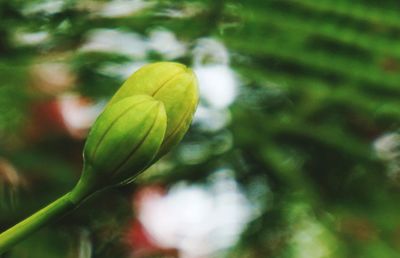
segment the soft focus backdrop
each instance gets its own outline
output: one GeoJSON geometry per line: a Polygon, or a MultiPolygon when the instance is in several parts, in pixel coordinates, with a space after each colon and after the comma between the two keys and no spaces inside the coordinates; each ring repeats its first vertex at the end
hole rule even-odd
{"type": "Polygon", "coordinates": [[[88,0],[0,0],[0,230],[5,229],[71,189],[79,177],[82,163],[81,152],[88,129],[110,97],[127,77],[145,63],[168,59],[191,66],[199,78],[201,99],[191,130],[181,144],[129,186],[109,191],[97,196],[57,222],[33,235],[4,256],[8,258],[131,258],[164,257],[193,258],[258,258],[263,257],[286,258],[400,258],[400,15],[400,3],[396,0],[377,1],[367,0],[249,0],[161,1],[125,0],[102,1],[88,0]]]}

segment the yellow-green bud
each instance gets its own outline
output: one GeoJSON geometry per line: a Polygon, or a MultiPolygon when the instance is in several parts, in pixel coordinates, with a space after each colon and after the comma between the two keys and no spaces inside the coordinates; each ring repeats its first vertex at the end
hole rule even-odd
{"type": "Polygon", "coordinates": [[[147,95],[138,95],[125,98],[113,104],[108,106],[98,118],[92,127],[87,139],[84,150],[84,168],[80,183],[84,185],[89,184],[98,190],[104,187],[127,183],[133,180],[135,176],[148,166],[157,154],[165,135],[167,120],[165,109],[162,103],[147,95]]]}
{"type": "Polygon", "coordinates": [[[0,255],[6,251],[13,245],[53,219],[69,210],[97,191],[110,187],[131,182],[138,174],[149,166],[181,140],[189,126],[198,101],[197,83],[194,74],[186,67],[176,63],[162,62],[145,66],[129,78],[115,95],[102,113],[97,119],[91,129],[84,148],[84,165],[82,175],[78,183],[73,190],[25,220],[6,231],[0,235],[0,255]]]}
{"type": "Polygon", "coordinates": [[[158,62],[152,64],[146,65],[129,77],[109,102],[110,105],[123,99],[130,96],[141,94],[149,95],[163,103],[167,114],[167,128],[164,140],[157,156],[157,159],[167,152],[181,140],[188,129],[198,102],[198,87],[196,78],[193,72],[188,68],[182,64],[171,62],[158,62]]]}

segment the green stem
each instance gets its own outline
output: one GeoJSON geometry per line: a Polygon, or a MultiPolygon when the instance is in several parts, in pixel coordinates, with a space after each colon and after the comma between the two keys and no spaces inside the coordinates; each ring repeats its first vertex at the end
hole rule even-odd
{"type": "Polygon", "coordinates": [[[50,223],[64,215],[67,212],[78,206],[81,202],[89,196],[90,191],[82,184],[78,183],[74,190],[66,194],[50,204],[24,220],[0,234],[0,255],[9,250],[12,246],[16,244],[22,240],[42,227],[50,223]]]}

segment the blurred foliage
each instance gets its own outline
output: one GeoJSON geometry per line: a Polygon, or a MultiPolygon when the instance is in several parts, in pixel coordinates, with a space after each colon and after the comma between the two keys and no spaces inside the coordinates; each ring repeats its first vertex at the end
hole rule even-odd
{"type": "MultiPolygon", "coordinates": [[[[157,53],[146,53],[143,58],[127,57],[121,53],[87,52],[77,50],[86,42],[89,33],[96,29],[110,29],[137,33],[147,38],[152,29],[162,28],[173,32],[192,49],[198,38],[211,37],[219,40],[227,46],[231,57],[230,65],[240,75],[241,85],[240,93],[231,108],[231,122],[228,128],[214,132],[204,132],[194,125],[182,146],[202,145],[207,152],[203,158],[189,164],[183,161],[178,149],[167,157],[165,163],[155,167],[151,173],[140,179],[136,185],[117,189],[94,199],[49,228],[45,229],[15,248],[7,257],[76,257],[81,231],[89,230],[94,249],[93,257],[127,257],[126,247],[121,243],[122,235],[131,218],[130,195],[140,183],[163,182],[168,185],[181,181],[201,182],[218,167],[227,165],[234,168],[236,178],[252,201],[262,203],[259,216],[249,224],[240,241],[229,253],[228,257],[335,257],[390,258],[400,256],[400,211],[396,204],[400,197],[398,174],[388,176],[388,165],[374,152],[373,143],[383,134],[396,132],[400,126],[400,22],[398,1],[297,0],[199,1],[150,1],[151,6],[129,16],[115,17],[96,15],[95,9],[107,1],[37,1],[0,0],[0,155],[14,165],[19,175],[17,201],[12,205],[0,205],[0,229],[6,228],[71,188],[79,177],[83,141],[64,135],[45,135],[38,139],[32,139],[29,133],[32,104],[51,97],[36,92],[31,82],[31,66],[46,59],[68,63],[77,78],[75,91],[94,100],[102,100],[111,96],[124,79],[120,76],[103,71],[104,66],[115,65],[123,66],[132,61],[153,61],[165,58],[157,53]],[[36,43],[20,43],[18,34],[45,32],[46,38],[36,43]],[[216,147],[223,145],[226,134],[233,135],[233,147],[217,152],[216,147]],[[42,6],[47,4],[55,11],[46,11],[42,6]],[[173,15],[182,12],[190,15],[173,15]]],[[[190,53],[173,60],[192,65],[190,53]]],[[[0,191],[0,202],[5,203],[9,195],[0,191]]],[[[12,184],[5,180],[3,187],[12,184]]]]}

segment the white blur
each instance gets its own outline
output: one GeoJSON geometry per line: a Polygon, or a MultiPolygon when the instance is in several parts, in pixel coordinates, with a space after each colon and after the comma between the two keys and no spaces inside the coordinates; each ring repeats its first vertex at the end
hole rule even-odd
{"type": "Polygon", "coordinates": [[[387,173],[388,177],[396,183],[400,185],[400,134],[397,132],[390,132],[385,134],[384,134],[376,139],[373,143],[373,147],[376,154],[378,158],[385,162],[387,167],[387,173]]]}
{"type": "Polygon", "coordinates": [[[215,39],[211,38],[201,38],[196,41],[192,49],[189,48],[189,42],[182,41],[171,31],[161,28],[156,28],[148,32],[148,36],[144,36],[137,33],[119,30],[103,29],[96,29],[91,31],[87,36],[87,40],[83,45],[79,51],[88,52],[94,51],[99,52],[118,53],[133,60],[122,64],[110,64],[100,68],[100,73],[120,77],[118,78],[125,79],[142,66],[148,62],[147,59],[150,53],[156,53],[166,60],[173,60],[187,55],[192,56],[193,63],[192,67],[199,81],[199,88],[201,100],[197,111],[194,117],[194,123],[198,125],[203,131],[216,132],[224,129],[230,123],[230,117],[229,106],[234,102],[238,92],[240,82],[237,76],[229,64],[230,59],[228,50],[222,43],[215,39]]]}
{"type": "Polygon", "coordinates": [[[220,41],[210,38],[199,39],[193,51],[194,71],[198,78],[201,101],[194,118],[194,122],[199,124],[202,129],[206,131],[218,131],[226,127],[230,121],[230,116],[229,107],[235,99],[237,95],[239,85],[239,81],[233,70],[229,67],[229,53],[225,46],[220,41]]]}
{"type": "Polygon", "coordinates": [[[150,235],[159,246],[166,248],[176,248],[179,252],[179,257],[184,258],[196,258],[215,257],[225,250],[235,245],[248,222],[252,219],[254,214],[252,206],[246,197],[240,190],[236,182],[231,176],[231,171],[224,169],[216,172],[210,184],[204,185],[196,185],[178,184],[172,187],[168,193],[164,196],[155,195],[148,198],[139,211],[138,217],[145,228],[150,235]]]}
{"type": "Polygon", "coordinates": [[[65,94],[58,97],[57,100],[61,115],[67,131],[72,137],[79,138],[84,138],[92,125],[105,106],[105,101],[101,101],[97,103],[93,103],[86,100],[75,94],[65,94]]]}
{"type": "Polygon", "coordinates": [[[141,11],[154,5],[155,4],[149,1],[137,0],[115,0],[113,1],[109,1],[104,3],[104,4],[96,14],[97,15],[103,17],[115,18],[118,17],[126,17],[141,11]]]}

